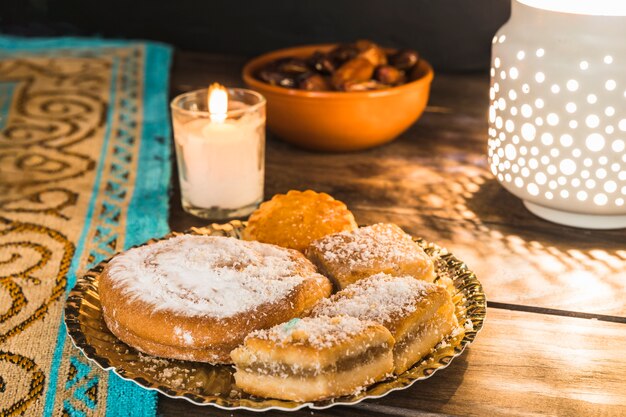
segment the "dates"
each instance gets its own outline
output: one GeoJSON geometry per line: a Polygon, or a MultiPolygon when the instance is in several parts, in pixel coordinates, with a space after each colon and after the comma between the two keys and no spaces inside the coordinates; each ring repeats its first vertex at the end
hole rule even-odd
{"type": "Polygon", "coordinates": [[[409,71],[418,63],[419,59],[419,55],[416,51],[412,50],[404,49],[390,56],[390,64],[396,68],[403,71],[409,71]]]}
{"type": "Polygon", "coordinates": [[[326,91],[331,90],[331,86],[328,79],[320,74],[310,74],[303,78],[299,81],[298,88],[309,91],[326,91]]]}
{"type": "Polygon", "coordinates": [[[310,70],[307,64],[304,60],[297,58],[286,58],[278,62],[277,69],[278,71],[296,76],[310,71],[310,70]]]}
{"type": "Polygon", "coordinates": [[[347,85],[354,83],[358,83],[370,80],[375,70],[375,66],[370,61],[365,58],[357,56],[357,57],[350,60],[343,64],[332,76],[332,85],[339,91],[345,91],[347,85]]]}
{"type": "Polygon", "coordinates": [[[271,85],[280,86],[288,88],[295,88],[296,85],[295,78],[287,75],[286,74],[275,69],[269,68],[265,68],[258,72],[258,78],[263,81],[271,85]]]}
{"type": "Polygon", "coordinates": [[[357,56],[368,60],[373,66],[387,65],[387,58],[382,48],[372,42],[365,40],[360,40],[355,43],[356,49],[360,52],[358,52],[357,56]]]}
{"type": "Polygon", "coordinates": [[[328,57],[334,61],[336,65],[340,66],[342,64],[356,57],[359,52],[356,47],[352,44],[340,44],[328,53],[328,57]]]}
{"type": "Polygon", "coordinates": [[[419,55],[415,50],[404,49],[397,51],[387,51],[375,43],[368,40],[359,40],[353,43],[339,45],[327,52],[317,51],[308,57],[286,57],[270,62],[256,73],[256,77],[262,81],[272,85],[309,91],[369,91],[393,87],[405,83],[414,77],[419,61],[419,55]]]}
{"type": "Polygon", "coordinates": [[[393,66],[387,65],[381,65],[376,68],[374,75],[374,79],[384,84],[391,85],[396,85],[403,84],[406,79],[404,72],[400,70],[393,66]]]}
{"type": "Polygon", "coordinates": [[[317,50],[311,57],[308,61],[309,65],[316,71],[321,74],[328,75],[334,73],[337,68],[335,61],[329,54],[325,54],[317,50]]]}

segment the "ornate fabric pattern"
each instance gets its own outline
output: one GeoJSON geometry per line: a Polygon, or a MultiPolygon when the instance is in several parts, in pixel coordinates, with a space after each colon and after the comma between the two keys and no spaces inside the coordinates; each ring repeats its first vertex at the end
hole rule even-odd
{"type": "Polygon", "coordinates": [[[64,299],[79,274],[115,252],[167,232],[167,190],[169,183],[169,119],[167,109],[167,79],[171,54],[167,47],[149,43],[117,42],[72,39],[32,40],[0,37],[0,416],[28,415],[56,416],[155,415],[156,395],[91,365],[67,338],[62,316],[64,299]]]}

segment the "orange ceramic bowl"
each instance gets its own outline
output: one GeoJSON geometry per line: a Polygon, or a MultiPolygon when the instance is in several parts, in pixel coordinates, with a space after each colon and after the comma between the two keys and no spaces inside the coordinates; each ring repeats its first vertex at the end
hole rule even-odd
{"type": "Polygon", "coordinates": [[[336,45],[326,44],[295,47],[271,52],[260,56],[248,62],[243,69],[243,79],[248,86],[264,95],[267,100],[267,125],[270,130],[285,141],[310,149],[325,151],[349,151],[365,149],[391,141],[410,127],[422,114],[427,104],[433,73],[432,66],[422,59],[418,63],[417,78],[403,85],[375,91],[353,92],[314,92],[273,86],[255,78],[257,71],[271,61],[288,56],[307,57],[317,50],[325,51],[331,49],[336,45]]]}

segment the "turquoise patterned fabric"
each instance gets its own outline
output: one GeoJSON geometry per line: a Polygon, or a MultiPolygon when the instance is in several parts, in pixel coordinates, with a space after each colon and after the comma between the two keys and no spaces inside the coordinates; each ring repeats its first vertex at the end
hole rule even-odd
{"type": "Polygon", "coordinates": [[[0,390],[0,415],[83,416],[155,416],[157,395],[111,373],[100,370],[71,345],[62,318],[63,301],[82,272],[117,252],[168,232],[168,190],[170,182],[170,124],[168,108],[168,80],[172,54],[169,47],[158,43],[74,38],[30,39],[0,36],[0,161],[0,189],[7,190],[0,199],[0,224],[6,224],[10,233],[0,234],[0,256],[3,249],[15,251],[18,244],[27,243],[19,257],[25,262],[32,248],[44,247],[50,254],[39,269],[49,275],[27,277],[28,273],[3,275],[4,264],[0,265],[0,283],[5,282],[25,294],[26,305],[19,297],[0,288],[0,299],[11,303],[7,315],[0,307],[0,386],[16,394],[11,399],[0,390]],[[57,277],[54,285],[46,286],[54,271],[57,277]],[[51,207],[30,209],[34,203],[51,207]],[[63,243],[64,253],[59,252],[57,243],[63,243]],[[2,169],[10,173],[2,176],[2,169]]]}

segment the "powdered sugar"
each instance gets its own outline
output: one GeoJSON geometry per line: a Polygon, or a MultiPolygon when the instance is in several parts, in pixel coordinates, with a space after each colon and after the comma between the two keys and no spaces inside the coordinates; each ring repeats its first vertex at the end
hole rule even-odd
{"type": "Polygon", "coordinates": [[[355,336],[361,333],[368,327],[373,325],[374,323],[367,321],[363,321],[356,318],[347,317],[309,317],[301,319],[294,319],[288,322],[275,326],[271,329],[255,331],[248,336],[249,337],[272,341],[277,344],[305,344],[319,350],[331,347],[355,336]]]}
{"type": "Polygon", "coordinates": [[[186,331],[180,327],[176,326],[175,328],[174,326],[174,333],[180,340],[183,344],[187,346],[191,346],[194,342],[194,339],[192,333],[188,331],[186,331]]]}
{"type": "Polygon", "coordinates": [[[411,237],[394,224],[379,223],[352,231],[332,234],[313,242],[312,247],[321,253],[325,261],[344,264],[349,267],[356,266],[363,268],[372,268],[382,261],[389,264],[402,263],[409,261],[413,258],[424,259],[428,257],[419,246],[413,241],[411,237]]]}
{"type": "Polygon", "coordinates": [[[324,299],[317,304],[313,311],[313,315],[324,316],[331,316],[344,315],[363,318],[383,324],[387,323],[397,317],[412,313],[425,298],[428,293],[438,288],[437,285],[420,280],[410,276],[396,277],[381,273],[369,277],[356,282],[329,299],[324,299]]]}
{"type": "Polygon", "coordinates": [[[221,318],[252,310],[259,305],[273,302],[285,297],[306,278],[296,272],[303,267],[295,260],[293,252],[276,246],[252,241],[248,242],[226,237],[183,235],[149,245],[132,249],[113,258],[109,264],[109,276],[114,285],[128,295],[148,303],[157,310],[167,310],[190,316],[210,316],[221,318]]]}

